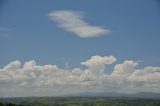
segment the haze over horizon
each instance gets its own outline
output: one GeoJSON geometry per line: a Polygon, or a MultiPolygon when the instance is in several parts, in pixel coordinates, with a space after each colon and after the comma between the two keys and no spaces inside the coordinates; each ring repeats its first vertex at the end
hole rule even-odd
{"type": "Polygon", "coordinates": [[[8,0],[2,0],[0,6],[1,6],[0,17],[0,49],[1,47],[0,56],[0,97],[31,96],[55,96],[88,92],[112,92],[125,93],[129,94],[143,92],[149,92],[160,93],[160,61],[159,57],[160,51],[160,10],[158,2],[155,0],[132,0],[128,1],[126,0],[120,1],[110,0],[92,1],[92,2],[83,0],[76,2],[74,0],[62,1],[55,0],[55,1],[32,0],[24,1],[18,0],[14,1],[8,0]]]}

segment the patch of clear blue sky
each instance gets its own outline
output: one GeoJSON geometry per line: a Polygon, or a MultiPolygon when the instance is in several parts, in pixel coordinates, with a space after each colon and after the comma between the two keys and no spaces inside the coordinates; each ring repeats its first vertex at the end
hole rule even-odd
{"type": "Polygon", "coordinates": [[[139,64],[143,65],[160,66],[160,7],[158,0],[77,0],[79,1],[73,0],[8,0],[0,3],[3,8],[0,12],[0,27],[10,28],[10,29],[14,30],[9,38],[0,36],[0,65],[1,67],[13,60],[27,61],[32,59],[36,60],[38,64],[55,64],[61,67],[65,66],[65,62],[68,62],[71,67],[79,67],[81,62],[89,58],[93,55],[113,55],[118,58],[117,64],[125,60],[143,61],[139,64]],[[81,11],[85,12],[85,20],[92,25],[98,25],[111,30],[111,33],[101,37],[95,38],[89,38],[85,39],[77,37],[73,33],[67,32],[60,28],[52,21],[48,18],[47,14],[55,10],[63,10],[61,9],[70,10],[81,11]]]}

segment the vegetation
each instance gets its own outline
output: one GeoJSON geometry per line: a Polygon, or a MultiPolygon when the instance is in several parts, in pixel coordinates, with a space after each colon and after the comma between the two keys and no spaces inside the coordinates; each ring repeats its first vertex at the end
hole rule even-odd
{"type": "Polygon", "coordinates": [[[4,98],[0,99],[0,106],[160,106],[160,99],[142,99],[124,98],[116,98],[98,97],[32,97],[28,98],[4,98]]]}

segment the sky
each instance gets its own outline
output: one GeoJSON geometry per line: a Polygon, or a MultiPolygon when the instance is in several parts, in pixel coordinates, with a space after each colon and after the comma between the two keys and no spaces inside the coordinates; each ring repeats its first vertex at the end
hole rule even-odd
{"type": "Polygon", "coordinates": [[[26,0],[0,0],[0,97],[25,96],[54,96],[85,92],[91,91],[92,92],[113,92],[126,93],[149,92],[153,92],[160,93],[160,61],[159,57],[160,51],[160,2],[157,0],[120,0],[122,1],[114,0],[93,0],[95,1],[83,0],[78,1],[72,0],[26,0]]]}

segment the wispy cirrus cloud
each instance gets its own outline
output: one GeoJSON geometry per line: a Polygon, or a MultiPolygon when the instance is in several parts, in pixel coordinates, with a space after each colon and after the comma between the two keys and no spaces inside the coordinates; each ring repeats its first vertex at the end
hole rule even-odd
{"type": "Polygon", "coordinates": [[[10,37],[11,36],[11,32],[13,32],[13,30],[8,28],[0,27],[0,37],[10,37]]]}
{"type": "Polygon", "coordinates": [[[102,56],[96,55],[81,63],[83,65],[88,66],[84,69],[79,68],[69,69],[60,68],[56,65],[37,65],[35,61],[33,60],[24,63],[24,64],[17,60],[11,62],[7,65],[0,69],[0,97],[15,96],[56,96],[69,94],[73,93],[88,92],[98,92],[102,91],[109,92],[132,93],[141,92],[155,92],[160,93],[160,67],[147,66],[143,68],[137,68],[139,63],[135,62],[131,60],[126,60],[123,62],[114,66],[111,74],[105,73],[108,69],[108,65],[113,64],[117,59],[113,56],[102,56]]]}
{"type": "Polygon", "coordinates": [[[99,26],[93,26],[88,23],[83,19],[84,17],[83,13],[79,11],[65,10],[57,10],[55,11],[54,11],[48,14],[49,18],[52,20],[53,20],[58,23],[58,26],[66,30],[67,31],[71,32],[78,36],[82,38],[86,38],[97,37],[107,34],[111,31],[109,30],[99,26]]]}

